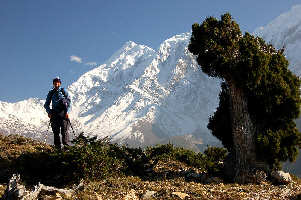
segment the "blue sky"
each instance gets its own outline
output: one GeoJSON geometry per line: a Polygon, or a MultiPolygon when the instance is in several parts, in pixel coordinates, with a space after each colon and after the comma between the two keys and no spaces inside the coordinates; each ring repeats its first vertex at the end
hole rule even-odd
{"type": "Polygon", "coordinates": [[[83,73],[104,62],[126,42],[130,40],[139,44],[143,44],[155,49],[166,39],[180,33],[189,32],[193,23],[197,22],[201,23],[208,16],[220,17],[224,12],[230,12],[243,31],[253,32],[255,28],[265,25],[284,12],[286,12],[294,5],[300,4],[301,0],[255,0],[251,1],[241,0],[229,0],[225,1],[215,0],[105,0],[0,0],[0,101],[15,102],[33,97],[44,98],[51,87],[52,78],[59,75],[63,81],[63,86],[67,87],[83,73]]]}

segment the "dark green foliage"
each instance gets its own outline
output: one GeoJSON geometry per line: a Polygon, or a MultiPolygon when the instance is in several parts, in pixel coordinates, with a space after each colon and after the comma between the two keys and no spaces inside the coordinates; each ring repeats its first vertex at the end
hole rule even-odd
{"type": "Polygon", "coordinates": [[[209,146],[204,152],[204,153],[207,157],[210,160],[214,162],[224,162],[222,161],[226,158],[227,154],[227,150],[223,148],[215,147],[213,147],[209,146]]]}
{"type": "Polygon", "coordinates": [[[81,134],[78,138],[73,141],[75,145],[71,147],[59,154],[62,156],[62,160],[70,167],[74,167],[74,171],[78,174],[80,178],[88,177],[91,178],[102,178],[113,175],[117,173],[122,169],[123,165],[122,161],[118,159],[118,151],[115,150],[119,148],[115,144],[111,144],[105,139],[99,140],[95,137],[91,138],[87,138],[82,135],[81,134]]]}
{"type": "Polygon", "coordinates": [[[189,45],[189,51],[196,55],[198,55],[197,60],[202,68],[202,70],[210,76],[222,78],[225,78],[225,74],[229,74],[235,66],[237,59],[238,47],[239,49],[238,43],[241,37],[241,32],[237,23],[231,19],[231,14],[226,14],[222,16],[222,20],[220,21],[212,17],[207,18],[201,25],[195,23],[192,27],[192,32],[191,41],[189,45]]]}
{"type": "Polygon", "coordinates": [[[215,175],[222,175],[223,167],[224,167],[223,163],[228,153],[226,149],[217,147],[211,147],[209,146],[204,152],[206,159],[206,168],[209,174],[215,175]]]}
{"type": "Polygon", "coordinates": [[[42,182],[47,184],[56,185],[63,185],[67,183],[78,182],[81,178],[97,179],[104,178],[108,176],[113,176],[120,173],[123,169],[123,160],[118,159],[118,145],[110,144],[105,140],[98,140],[95,138],[87,138],[81,135],[76,139],[74,141],[75,145],[69,147],[63,151],[39,152],[22,154],[15,162],[16,169],[18,173],[22,174],[24,180],[30,183],[42,182]]]}
{"type": "Polygon", "coordinates": [[[124,164],[123,171],[124,174],[132,174],[136,175],[143,176],[145,171],[149,166],[149,158],[145,155],[144,151],[140,148],[131,148],[123,146],[124,147],[114,146],[116,147],[115,152],[119,153],[118,154],[118,159],[123,161],[124,164]]]}
{"type": "Polygon", "coordinates": [[[298,148],[300,148],[300,135],[299,131],[295,127],[295,122],[291,122],[286,125],[291,126],[283,129],[274,130],[268,129],[263,133],[258,133],[257,136],[258,152],[263,152],[258,156],[263,159],[265,155],[269,157],[265,158],[274,168],[281,169],[281,161],[285,161],[288,160],[292,163],[297,158],[298,152],[298,148]]]}
{"type": "Polygon", "coordinates": [[[165,160],[163,161],[172,160],[177,160],[186,164],[189,166],[195,167],[205,171],[212,175],[221,175],[220,173],[223,167],[223,162],[227,154],[227,150],[223,148],[215,147],[208,147],[203,153],[199,152],[199,153],[179,147],[176,147],[171,144],[167,144],[163,145],[158,145],[154,147],[150,147],[145,151],[150,160],[156,160],[154,161],[165,160]]]}
{"type": "Polygon", "coordinates": [[[201,153],[196,153],[190,150],[185,149],[180,147],[176,147],[172,144],[165,144],[163,145],[158,145],[154,147],[151,147],[147,148],[146,153],[150,160],[157,162],[160,160],[166,161],[169,160],[177,160],[181,162],[186,163],[187,165],[203,169],[205,170],[205,156],[201,153]]]}
{"type": "Polygon", "coordinates": [[[221,140],[224,147],[231,151],[233,147],[233,143],[232,130],[230,118],[229,106],[229,95],[227,89],[226,83],[222,83],[221,87],[221,91],[219,95],[220,100],[218,109],[216,111],[213,116],[210,116],[208,125],[207,126],[209,130],[211,130],[212,134],[220,140],[221,140]]]}
{"type": "Polygon", "coordinates": [[[208,127],[217,138],[221,140],[225,147],[232,152],[233,143],[229,101],[228,84],[233,84],[242,90],[247,99],[249,112],[256,129],[256,141],[258,158],[268,162],[271,167],[280,167],[280,162],[288,160],[293,161],[297,156],[301,141],[301,134],[296,128],[294,121],[299,115],[300,111],[300,79],[290,71],[288,69],[288,62],[283,54],[283,49],[277,50],[271,45],[265,43],[263,39],[253,36],[248,33],[242,35],[238,25],[231,17],[231,15],[227,13],[218,20],[212,17],[207,18],[201,25],[195,23],[192,27],[192,32],[191,41],[189,45],[189,51],[196,55],[198,63],[204,72],[211,76],[220,78],[224,80],[221,93],[219,106],[214,115],[210,117],[208,127]]]}

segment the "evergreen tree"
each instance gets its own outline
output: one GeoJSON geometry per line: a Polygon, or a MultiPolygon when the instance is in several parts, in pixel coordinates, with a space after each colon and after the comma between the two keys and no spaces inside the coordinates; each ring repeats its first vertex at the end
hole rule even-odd
{"type": "Polygon", "coordinates": [[[233,178],[237,182],[248,182],[248,177],[254,169],[262,169],[268,172],[272,170],[281,168],[281,162],[289,160],[294,161],[301,146],[301,134],[297,129],[294,121],[299,115],[299,109],[301,101],[300,96],[300,79],[290,71],[288,69],[288,62],[283,53],[283,49],[277,50],[271,45],[265,43],[263,39],[253,36],[248,33],[242,34],[238,24],[234,21],[229,13],[227,13],[221,16],[221,20],[211,17],[207,18],[202,24],[194,24],[192,27],[192,34],[190,43],[188,48],[190,52],[197,56],[197,62],[201,67],[203,72],[212,77],[217,77],[223,80],[219,106],[213,116],[210,117],[208,127],[217,138],[221,140],[224,145],[229,151],[235,163],[233,178]]]}

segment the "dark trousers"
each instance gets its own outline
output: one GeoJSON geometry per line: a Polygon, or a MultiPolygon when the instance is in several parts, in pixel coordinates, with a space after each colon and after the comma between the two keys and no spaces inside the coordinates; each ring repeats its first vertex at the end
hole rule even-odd
{"type": "Polygon", "coordinates": [[[59,149],[61,148],[61,144],[60,133],[62,136],[62,143],[64,146],[68,146],[69,138],[68,130],[70,122],[69,123],[69,119],[67,119],[64,117],[58,116],[60,115],[53,114],[50,121],[51,121],[51,125],[54,136],[54,144],[57,149],[59,149]]]}

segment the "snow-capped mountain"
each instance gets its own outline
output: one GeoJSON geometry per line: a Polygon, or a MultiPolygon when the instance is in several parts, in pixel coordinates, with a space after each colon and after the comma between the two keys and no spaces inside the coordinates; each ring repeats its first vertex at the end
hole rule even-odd
{"type": "MultiPolygon", "coordinates": [[[[198,66],[193,55],[189,53],[187,48],[190,38],[190,33],[185,33],[171,38],[163,42],[157,51],[146,46],[128,42],[105,63],[84,74],[75,82],[67,88],[72,98],[71,120],[76,132],[83,132],[88,135],[96,135],[102,138],[108,136],[114,141],[135,145],[150,145],[180,137],[195,144],[216,142],[215,138],[211,136],[207,128],[208,116],[212,114],[217,106],[219,89],[218,80],[208,78],[198,66]]],[[[51,142],[52,138],[48,124],[48,119],[43,107],[44,100],[31,99],[12,104],[4,102],[0,102],[0,131],[6,133],[16,133],[51,142]]]]}
{"type": "Polygon", "coordinates": [[[272,43],[277,49],[284,48],[285,50],[285,54],[290,63],[290,69],[299,76],[301,76],[301,58],[300,54],[301,50],[301,3],[300,5],[296,5],[292,7],[290,11],[282,14],[275,19],[264,27],[260,27],[255,30],[254,34],[259,36],[263,38],[267,42],[272,43]]]}
{"type": "Polygon", "coordinates": [[[37,139],[44,141],[52,141],[52,139],[47,136],[47,128],[50,130],[48,118],[43,107],[45,101],[35,98],[30,98],[30,99],[22,101],[15,103],[0,102],[0,133],[9,134],[18,134],[37,139]]]}

